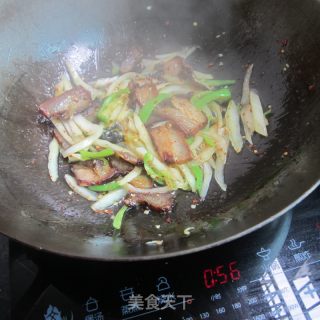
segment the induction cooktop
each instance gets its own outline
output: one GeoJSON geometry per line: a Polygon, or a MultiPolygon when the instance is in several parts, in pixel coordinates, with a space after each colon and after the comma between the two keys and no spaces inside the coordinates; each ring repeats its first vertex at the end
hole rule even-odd
{"type": "Polygon", "coordinates": [[[320,320],[320,189],[318,188],[295,208],[270,224],[247,236],[220,247],[184,256],[157,261],[105,263],[71,259],[33,250],[15,242],[10,242],[8,256],[4,252],[0,265],[3,271],[0,298],[3,303],[2,310],[7,310],[10,302],[11,319],[18,320],[92,320],[131,319],[154,320],[241,319],[264,320],[269,319],[320,320]],[[5,285],[6,275],[10,274],[9,286],[5,285]]]}

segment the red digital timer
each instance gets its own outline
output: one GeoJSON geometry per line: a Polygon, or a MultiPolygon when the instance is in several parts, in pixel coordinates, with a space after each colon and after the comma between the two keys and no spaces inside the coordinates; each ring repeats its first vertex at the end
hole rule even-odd
{"type": "Polygon", "coordinates": [[[239,280],[241,276],[240,272],[235,266],[237,263],[237,261],[231,261],[227,266],[223,265],[218,266],[213,269],[205,269],[203,272],[204,282],[205,286],[209,289],[213,287],[217,284],[221,285],[227,283],[231,280],[232,281],[237,281],[239,280]]]}

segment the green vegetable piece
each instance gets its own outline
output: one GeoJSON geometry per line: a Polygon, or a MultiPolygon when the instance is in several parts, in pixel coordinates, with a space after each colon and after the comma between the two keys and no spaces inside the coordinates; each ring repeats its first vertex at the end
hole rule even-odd
{"type": "Polygon", "coordinates": [[[191,170],[195,177],[196,183],[196,190],[197,190],[199,194],[202,188],[203,182],[203,172],[200,166],[198,165],[192,165],[191,168],[191,170]]]}
{"type": "Polygon", "coordinates": [[[114,181],[106,184],[90,186],[87,188],[93,191],[102,192],[112,191],[120,188],[121,186],[118,182],[114,181]]]}
{"type": "Polygon", "coordinates": [[[169,99],[171,96],[170,94],[162,93],[161,92],[158,96],[152,99],[145,104],[141,109],[139,113],[139,115],[143,123],[146,123],[149,119],[155,107],[159,104],[165,100],[169,99]]]}
{"type": "Polygon", "coordinates": [[[113,227],[118,230],[120,230],[122,223],[124,215],[128,208],[125,204],[124,206],[122,206],[120,210],[117,212],[113,221],[113,227]]]}
{"type": "Polygon", "coordinates": [[[119,74],[120,72],[120,68],[118,64],[114,62],[112,62],[112,69],[111,71],[114,76],[119,74]]]}
{"type": "Polygon", "coordinates": [[[114,102],[124,94],[129,94],[130,92],[129,88],[124,88],[126,89],[121,89],[116,92],[111,94],[107,97],[106,97],[101,106],[97,114],[97,117],[100,121],[105,122],[107,121],[107,118],[105,114],[106,111],[110,105],[110,104],[114,102]]]}
{"type": "Polygon", "coordinates": [[[89,160],[103,158],[110,156],[114,154],[114,152],[112,149],[108,148],[101,151],[94,152],[82,150],[81,149],[80,153],[82,160],[89,160]]]}
{"type": "Polygon", "coordinates": [[[186,139],[186,140],[188,144],[189,145],[190,145],[194,142],[195,138],[196,137],[192,136],[186,139]]]}
{"type": "Polygon", "coordinates": [[[203,81],[204,83],[210,87],[213,87],[226,86],[235,84],[237,82],[234,80],[217,80],[211,79],[207,79],[203,81]]]}
{"type": "Polygon", "coordinates": [[[149,152],[144,155],[144,167],[148,175],[155,181],[159,184],[163,185],[164,183],[164,181],[161,174],[156,171],[158,170],[153,169],[150,164],[150,163],[153,159],[153,155],[149,152]]]}
{"type": "Polygon", "coordinates": [[[215,147],[216,145],[214,139],[205,134],[202,134],[203,140],[204,138],[205,143],[211,147],[215,147]]]}
{"type": "Polygon", "coordinates": [[[210,102],[215,101],[222,103],[223,102],[229,101],[231,98],[231,93],[229,89],[225,88],[214,91],[207,91],[201,92],[195,95],[191,98],[191,103],[195,106],[200,109],[209,104],[210,102]]]}

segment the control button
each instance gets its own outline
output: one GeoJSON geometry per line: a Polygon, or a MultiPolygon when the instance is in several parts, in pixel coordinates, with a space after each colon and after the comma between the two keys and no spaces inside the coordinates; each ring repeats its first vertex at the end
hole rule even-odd
{"type": "Polygon", "coordinates": [[[47,320],[54,319],[58,319],[58,320],[62,319],[61,312],[56,306],[49,305],[47,309],[45,314],[44,315],[44,319],[47,320]]]}
{"type": "Polygon", "coordinates": [[[209,319],[210,317],[210,313],[208,312],[203,312],[199,314],[201,320],[202,319],[209,319]]]}
{"type": "Polygon", "coordinates": [[[129,301],[130,297],[134,295],[134,290],[133,288],[129,288],[125,287],[125,288],[119,291],[121,299],[126,302],[129,301]]]}
{"type": "Polygon", "coordinates": [[[307,276],[293,280],[293,282],[295,286],[298,291],[301,298],[306,308],[307,309],[308,309],[319,303],[320,301],[317,291],[314,287],[313,283],[311,282],[309,277],[307,276]]]}
{"type": "Polygon", "coordinates": [[[221,293],[214,293],[216,294],[212,294],[210,298],[212,300],[210,301],[215,301],[223,299],[222,298],[222,297],[221,293]]]}
{"type": "Polygon", "coordinates": [[[246,287],[248,286],[244,285],[242,286],[241,286],[237,288],[237,292],[240,294],[246,292],[248,288],[246,287]]]}
{"type": "MultiPolygon", "coordinates": [[[[94,298],[90,297],[85,304],[86,312],[87,313],[84,319],[85,320],[90,320],[94,319],[103,320],[105,319],[103,314],[100,310],[99,312],[98,300],[97,300],[94,298]]],[[[65,319],[64,317],[63,319],[65,319]]]]}
{"type": "Polygon", "coordinates": [[[311,255],[309,251],[308,250],[303,252],[299,252],[295,254],[294,253],[294,258],[296,263],[304,262],[311,258],[311,255]]]}
{"type": "Polygon", "coordinates": [[[263,258],[264,261],[268,261],[270,259],[271,249],[264,249],[262,246],[260,250],[261,251],[259,251],[255,254],[261,258],[263,258]]]}
{"type": "Polygon", "coordinates": [[[159,292],[163,291],[168,290],[171,288],[168,282],[168,279],[167,278],[163,276],[158,278],[158,282],[156,286],[158,291],[159,292]]]}
{"type": "Polygon", "coordinates": [[[98,308],[98,301],[95,299],[91,297],[87,300],[87,301],[85,305],[86,307],[86,311],[89,312],[93,312],[97,310],[98,310],[99,306],[98,308]]]}
{"type": "Polygon", "coordinates": [[[218,308],[215,310],[218,315],[220,315],[226,313],[226,311],[225,307],[222,307],[218,308]]]}
{"type": "Polygon", "coordinates": [[[305,242],[306,241],[299,241],[298,243],[295,239],[291,239],[289,240],[290,242],[289,246],[288,244],[288,249],[292,251],[295,250],[300,249],[305,242]]]}

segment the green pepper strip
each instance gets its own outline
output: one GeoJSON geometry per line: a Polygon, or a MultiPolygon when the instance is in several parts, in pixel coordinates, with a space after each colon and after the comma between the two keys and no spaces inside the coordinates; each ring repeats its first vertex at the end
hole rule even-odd
{"type": "Polygon", "coordinates": [[[223,102],[229,101],[231,98],[231,93],[229,89],[225,88],[222,89],[214,91],[207,91],[201,92],[195,95],[191,98],[191,101],[193,105],[200,109],[207,105],[212,101],[223,102]]]}
{"type": "Polygon", "coordinates": [[[108,156],[110,156],[114,154],[114,152],[112,149],[108,148],[105,149],[101,151],[93,152],[82,150],[81,149],[80,153],[82,160],[89,160],[93,159],[104,158],[108,156]]]}
{"type": "Polygon", "coordinates": [[[114,181],[106,184],[90,186],[87,188],[93,191],[104,192],[115,190],[120,188],[121,186],[118,182],[114,181]]]}
{"type": "Polygon", "coordinates": [[[123,218],[125,213],[128,208],[125,204],[124,206],[122,206],[120,210],[117,212],[113,221],[113,226],[114,228],[119,230],[121,227],[123,218]]]}
{"type": "Polygon", "coordinates": [[[208,80],[204,80],[204,83],[209,86],[211,87],[211,86],[213,87],[226,86],[235,84],[237,82],[234,80],[220,80],[206,79],[208,80]]]}
{"type": "Polygon", "coordinates": [[[211,147],[215,147],[216,145],[214,139],[213,139],[207,135],[205,134],[200,135],[202,136],[205,142],[205,143],[211,147]]]}
{"type": "Polygon", "coordinates": [[[200,166],[198,165],[192,165],[191,168],[193,174],[194,174],[196,182],[196,188],[198,192],[199,194],[202,188],[203,182],[203,172],[200,166]]]}
{"type": "Polygon", "coordinates": [[[194,142],[195,138],[196,137],[192,136],[186,139],[186,140],[188,144],[189,145],[190,145],[194,142]]]}
{"type": "Polygon", "coordinates": [[[164,181],[161,176],[162,176],[161,174],[157,173],[157,171],[151,167],[149,163],[153,160],[153,157],[151,153],[146,153],[144,156],[144,167],[148,175],[159,184],[164,184],[164,181]]]}
{"type": "Polygon", "coordinates": [[[146,103],[141,109],[139,113],[139,115],[143,123],[146,123],[150,117],[155,107],[160,103],[165,100],[169,99],[171,96],[170,94],[160,93],[160,94],[151,100],[146,103]]]}
{"type": "Polygon", "coordinates": [[[112,103],[116,100],[122,95],[125,94],[129,94],[130,92],[129,88],[124,88],[126,89],[121,89],[116,92],[109,95],[103,102],[97,114],[97,118],[101,121],[103,122],[107,121],[107,119],[104,113],[111,103],[112,103]]]}

